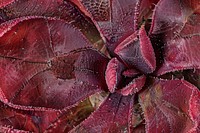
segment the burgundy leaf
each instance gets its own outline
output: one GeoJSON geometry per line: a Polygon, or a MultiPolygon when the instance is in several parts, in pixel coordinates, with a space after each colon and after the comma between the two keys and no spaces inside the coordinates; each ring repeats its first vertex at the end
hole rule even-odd
{"type": "Polygon", "coordinates": [[[146,90],[140,94],[140,103],[142,108],[144,112],[144,116],[146,124],[146,132],[152,133],[157,132],[188,132],[197,130],[197,114],[199,114],[199,108],[198,104],[200,98],[200,94],[197,88],[189,83],[183,80],[163,80],[155,79],[155,83],[146,90]],[[196,115],[192,115],[193,112],[196,115]],[[190,103],[195,103],[193,104],[190,103]]]}
{"type": "Polygon", "coordinates": [[[117,45],[127,37],[129,36],[139,27],[138,24],[141,23],[143,16],[145,16],[149,11],[145,9],[151,9],[152,5],[156,3],[159,0],[138,0],[140,1],[132,0],[122,0],[124,1],[118,0],[97,0],[93,1],[89,0],[72,0],[75,4],[79,6],[82,11],[87,15],[91,17],[93,21],[96,25],[104,40],[105,41],[106,41],[108,45],[107,46],[112,54],[117,45]]]}
{"type": "Polygon", "coordinates": [[[151,15],[153,10],[155,6],[160,0],[140,0],[141,4],[140,5],[140,14],[143,14],[139,16],[140,22],[142,19],[146,19],[144,20],[149,19],[150,15],[151,15]]]}
{"type": "Polygon", "coordinates": [[[184,70],[182,73],[184,77],[184,79],[191,83],[200,89],[200,75],[199,77],[200,73],[200,69],[192,69],[190,70],[184,70]]]}
{"type": "Polygon", "coordinates": [[[23,133],[24,132],[38,132],[36,133],[43,132],[66,132],[72,129],[75,125],[80,124],[81,121],[88,117],[88,116],[93,110],[93,108],[91,104],[88,99],[87,99],[82,102],[78,104],[79,105],[66,110],[58,111],[46,111],[48,110],[42,111],[35,111],[37,110],[28,111],[10,107],[6,105],[1,102],[0,105],[0,125],[3,125],[3,127],[0,126],[0,132],[11,132],[11,131],[23,133]],[[22,129],[24,130],[22,132],[21,128],[22,129]]]}
{"type": "Polygon", "coordinates": [[[6,133],[14,132],[15,133],[29,133],[29,131],[20,130],[16,129],[12,129],[14,128],[7,126],[9,127],[5,126],[0,126],[0,131],[6,133]]]}
{"type": "Polygon", "coordinates": [[[134,30],[134,14],[136,2],[135,0],[122,0],[124,1],[116,0],[97,0],[93,1],[89,0],[72,0],[74,1],[78,1],[79,5],[82,4],[84,8],[82,8],[83,12],[87,12],[87,14],[91,17],[102,35],[101,36],[103,37],[104,41],[108,41],[109,45],[108,46],[112,53],[116,46],[118,42],[118,41],[122,41],[124,37],[129,36],[134,30]]]}
{"type": "Polygon", "coordinates": [[[114,133],[123,132],[127,132],[131,129],[129,129],[130,125],[129,121],[130,119],[133,106],[133,97],[135,96],[127,96],[125,97],[119,94],[115,93],[109,96],[99,108],[98,110],[97,110],[88,118],[79,125],[72,130],[71,133],[75,132],[94,133],[98,132],[101,133],[116,132],[114,133]]]}
{"type": "Polygon", "coordinates": [[[122,79],[122,71],[124,71],[125,67],[117,58],[112,58],[109,62],[107,66],[106,73],[106,78],[105,76],[106,82],[108,86],[109,91],[112,93],[116,90],[119,84],[122,79]]]}
{"type": "Polygon", "coordinates": [[[164,58],[164,62],[161,67],[156,74],[160,75],[164,74],[168,72],[186,69],[199,68],[200,68],[200,63],[199,65],[200,59],[200,55],[198,50],[199,48],[200,36],[199,38],[200,32],[199,33],[200,27],[199,23],[200,19],[200,7],[199,9],[200,2],[199,0],[195,0],[191,1],[185,0],[180,1],[176,0],[161,0],[156,7],[154,14],[152,26],[150,32],[152,36],[155,35],[159,36],[158,35],[162,36],[164,45],[164,54],[163,52],[164,58]]]}
{"type": "Polygon", "coordinates": [[[182,38],[171,40],[173,41],[168,41],[166,45],[165,44],[164,62],[161,67],[158,71],[157,74],[160,75],[164,74],[168,72],[180,70],[197,68],[198,70],[200,67],[200,56],[199,51],[200,37],[198,36],[194,36],[188,39],[186,38],[182,38]]]}
{"type": "Polygon", "coordinates": [[[122,75],[126,77],[132,77],[133,78],[139,74],[140,74],[139,71],[135,70],[137,69],[130,68],[132,69],[128,69],[124,71],[123,71],[122,75]]]}
{"type": "MultiPolygon", "coordinates": [[[[8,2],[1,8],[0,17],[1,18],[5,21],[7,21],[16,18],[26,16],[43,16],[45,14],[49,14],[55,11],[55,9],[59,7],[62,3],[62,1],[60,0],[48,0],[50,1],[42,0],[35,0],[37,1],[29,0],[10,0],[10,2],[8,2]]],[[[7,1],[9,0],[4,0],[7,1]]]]}
{"type": "Polygon", "coordinates": [[[143,25],[140,29],[139,34],[139,41],[137,38],[135,34],[133,34],[127,38],[119,45],[117,47],[115,50],[115,53],[127,64],[131,66],[133,66],[145,73],[150,73],[154,71],[156,67],[156,61],[154,51],[151,43],[149,38],[146,33],[144,26],[143,25]]]}
{"type": "Polygon", "coordinates": [[[57,7],[63,3],[63,1],[61,0],[51,0],[47,1],[43,0],[36,1],[30,0],[3,0],[6,1],[13,1],[11,2],[7,2],[6,7],[2,8],[7,11],[8,11],[7,14],[9,17],[17,17],[24,16],[28,15],[31,16],[35,14],[36,15],[41,15],[46,14],[52,12],[54,12],[57,7]],[[9,11],[13,10],[12,11],[12,12],[9,11]]]}
{"type": "Polygon", "coordinates": [[[1,10],[0,15],[0,20],[1,18],[5,21],[9,21],[8,20],[25,16],[38,16],[53,17],[58,19],[62,19],[72,24],[82,31],[90,41],[94,43],[95,42],[99,41],[101,39],[99,34],[94,24],[76,7],[75,7],[73,3],[72,3],[67,0],[66,1],[60,0],[15,0],[15,2],[9,4],[1,10]]]}
{"type": "Polygon", "coordinates": [[[143,124],[141,124],[139,125],[132,130],[131,133],[145,133],[145,125],[143,124]]]}
{"type": "Polygon", "coordinates": [[[0,127],[0,132],[9,132],[13,131],[16,132],[19,130],[20,133],[23,132],[21,129],[23,129],[25,133],[27,131],[36,132],[41,132],[45,130],[53,121],[55,121],[60,114],[59,111],[26,111],[13,108],[10,107],[0,102],[0,127]],[[1,127],[2,126],[3,124],[3,127],[1,127]]]}
{"type": "Polygon", "coordinates": [[[62,111],[62,114],[53,122],[52,122],[44,132],[45,133],[52,132],[63,133],[68,132],[73,129],[73,128],[79,124],[89,116],[94,109],[92,105],[89,100],[90,99],[87,99],[82,102],[78,104],[80,105],[74,107],[67,110],[62,111]]]}
{"type": "Polygon", "coordinates": [[[196,131],[195,129],[194,132],[197,131],[195,132],[200,132],[200,114],[199,116],[200,112],[200,92],[198,91],[193,91],[191,97],[190,102],[189,100],[190,104],[189,102],[190,108],[190,114],[193,121],[195,121],[195,123],[197,127],[196,131]]]}
{"type": "Polygon", "coordinates": [[[140,76],[138,78],[134,78],[130,83],[120,90],[119,91],[122,95],[127,96],[127,95],[131,95],[140,91],[144,85],[146,80],[146,76],[144,75],[140,76]]]}
{"type": "Polygon", "coordinates": [[[97,0],[93,1],[89,0],[88,1],[84,0],[70,0],[73,2],[77,5],[78,5],[78,6],[81,10],[82,11],[88,16],[92,15],[90,16],[96,21],[108,21],[110,17],[110,4],[111,4],[109,0],[102,0],[104,1],[97,0]],[[84,9],[85,8],[87,9],[84,9]]]}
{"type": "Polygon", "coordinates": [[[4,7],[9,4],[15,1],[16,0],[0,0],[0,8],[4,7]]]}
{"type": "Polygon", "coordinates": [[[40,18],[33,18],[31,19],[26,18],[22,19],[18,19],[4,23],[4,26],[8,27],[0,38],[0,73],[1,77],[0,81],[1,93],[0,97],[2,101],[25,106],[32,108],[31,106],[36,107],[46,107],[59,109],[70,106],[76,103],[90,95],[101,90],[106,87],[104,76],[105,76],[104,72],[108,63],[108,59],[97,51],[89,48],[79,49],[78,48],[89,46],[91,45],[84,37],[80,31],[68,24],[60,20],[55,20],[40,18]],[[12,25],[14,21],[17,21],[16,25],[12,25]]]}

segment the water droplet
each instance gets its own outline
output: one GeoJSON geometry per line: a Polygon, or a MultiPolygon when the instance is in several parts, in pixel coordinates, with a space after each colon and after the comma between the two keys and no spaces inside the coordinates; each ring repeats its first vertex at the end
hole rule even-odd
{"type": "Polygon", "coordinates": [[[83,81],[80,81],[80,85],[83,85],[83,81]]]}

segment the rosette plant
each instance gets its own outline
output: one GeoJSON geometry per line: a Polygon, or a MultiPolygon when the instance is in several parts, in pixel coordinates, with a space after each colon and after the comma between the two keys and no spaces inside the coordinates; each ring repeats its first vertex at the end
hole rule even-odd
{"type": "Polygon", "coordinates": [[[0,132],[17,132],[21,133],[32,132],[53,132],[57,133],[61,132],[82,133],[115,133],[119,132],[138,133],[142,132],[153,133],[200,133],[200,51],[200,0],[194,0],[82,0],[0,0],[0,105],[0,132]]]}

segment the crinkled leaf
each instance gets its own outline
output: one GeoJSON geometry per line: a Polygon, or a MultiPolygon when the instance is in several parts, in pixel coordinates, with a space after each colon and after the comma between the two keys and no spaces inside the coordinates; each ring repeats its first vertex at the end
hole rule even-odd
{"type": "Polygon", "coordinates": [[[199,48],[200,36],[200,27],[199,23],[200,19],[200,1],[198,0],[191,0],[193,1],[185,0],[180,1],[178,0],[161,0],[155,8],[152,26],[150,32],[152,36],[156,35],[157,36],[162,36],[164,45],[163,52],[164,58],[164,62],[161,67],[158,71],[157,74],[159,75],[164,74],[168,72],[179,70],[196,68],[200,68],[200,63],[199,65],[200,59],[200,55],[198,50],[199,48]]]}
{"type": "Polygon", "coordinates": [[[149,38],[146,33],[144,26],[143,25],[140,29],[139,34],[139,38],[138,40],[136,34],[133,34],[124,40],[121,44],[116,47],[115,52],[125,63],[131,66],[135,67],[145,73],[150,73],[154,71],[156,67],[156,61],[154,51],[151,43],[149,38]]]}
{"type": "Polygon", "coordinates": [[[91,17],[93,21],[96,25],[100,32],[102,37],[103,37],[104,41],[106,41],[108,45],[107,45],[109,49],[112,53],[117,45],[127,37],[129,36],[139,27],[138,24],[141,23],[143,16],[147,16],[145,15],[149,13],[148,9],[152,9],[150,8],[158,1],[156,0],[143,0],[145,1],[139,0],[140,1],[132,0],[122,0],[124,1],[118,0],[94,0],[96,1],[88,0],[72,0],[75,4],[79,6],[82,11],[87,15],[91,17]]]}
{"type": "MultiPolygon", "coordinates": [[[[16,0],[12,3],[9,3],[8,5],[1,9],[0,14],[0,20],[5,21],[16,18],[26,16],[39,16],[52,17],[60,19],[64,19],[67,22],[69,22],[75,26],[83,32],[92,43],[96,42],[100,40],[100,35],[98,31],[95,26],[88,17],[83,14],[74,4],[67,0],[64,1],[62,0],[16,0]]],[[[97,45],[97,47],[101,48],[102,43],[97,45]]]]}
{"type": "MultiPolygon", "coordinates": [[[[36,1],[30,0],[10,0],[11,2],[7,2],[6,6],[3,8],[1,9],[5,10],[5,12],[9,18],[14,18],[24,16],[30,15],[28,16],[37,15],[41,15],[41,16],[45,14],[50,14],[50,13],[55,11],[56,8],[60,6],[63,2],[62,0],[48,0],[50,1],[40,0],[36,1]]],[[[8,1],[9,0],[4,0],[4,1],[8,1]]]]}
{"type": "Polygon", "coordinates": [[[116,42],[120,41],[123,38],[130,35],[134,30],[134,14],[136,2],[135,0],[122,0],[124,1],[116,0],[97,0],[93,1],[89,0],[80,0],[81,3],[85,9],[91,17],[98,28],[103,37],[106,37],[103,39],[107,41],[112,45],[108,45],[112,52],[116,46],[116,42]]]}
{"type": "Polygon", "coordinates": [[[200,98],[200,94],[197,88],[189,83],[183,80],[163,80],[155,79],[153,85],[148,87],[148,89],[139,94],[140,99],[140,103],[142,108],[144,112],[144,116],[146,125],[146,132],[152,133],[157,132],[188,132],[197,130],[197,114],[199,114],[199,107],[197,103],[198,103],[200,98]],[[195,117],[191,114],[195,113],[195,117]],[[195,104],[190,104],[193,103],[195,104]]]}
{"type": "Polygon", "coordinates": [[[117,88],[119,84],[123,77],[122,76],[122,71],[124,71],[125,67],[117,58],[112,58],[109,62],[107,66],[106,73],[105,71],[106,76],[106,78],[105,76],[106,81],[109,91],[113,93],[117,88]]]}
{"type": "Polygon", "coordinates": [[[120,90],[119,91],[122,95],[127,96],[127,95],[131,95],[140,91],[144,85],[146,81],[146,76],[144,75],[140,76],[138,78],[134,78],[131,82],[120,90]]]}
{"type": "Polygon", "coordinates": [[[12,25],[13,21],[4,23],[4,25],[11,25],[0,38],[0,73],[1,77],[0,81],[1,95],[1,100],[5,102],[10,102],[14,104],[26,106],[42,107],[55,108],[59,109],[70,106],[82,100],[93,93],[101,91],[106,85],[104,77],[104,73],[108,59],[97,51],[89,48],[76,50],[79,48],[89,46],[91,45],[78,30],[68,24],[58,20],[45,19],[41,18],[25,20],[19,19],[17,24],[12,25]]]}
{"type": "Polygon", "coordinates": [[[126,96],[126,97],[116,93],[112,93],[114,94],[110,94],[110,95],[94,113],[79,125],[72,130],[71,133],[76,132],[91,133],[98,132],[103,133],[114,132],[118,133],[119,132],[127,132],[131,129],[129,129],[130,125],[129,121],[131,116],[131,113],[133,105],[133,100],[134,96],[126,96]]]}

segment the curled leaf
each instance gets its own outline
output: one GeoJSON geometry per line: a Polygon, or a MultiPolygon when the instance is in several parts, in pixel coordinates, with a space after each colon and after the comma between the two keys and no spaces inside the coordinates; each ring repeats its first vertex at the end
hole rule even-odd
{"type": "Polygon", "coordinates": [[[146,33],[144,26],[143,25],[140,29],[139,34],[139,38],[138,40],[136,34],[133,34],[127,38],[119,45],[117,47],[115,50],[115,52],[124,62],[130,66],[136,67],[139,71],[140,70],[145,73],[150,73],[154,71],[156,67],[156,60],[153,48],[149,38],[146,33]]]}
{"type": "Polygon", "coordinates": [[[122,79],[122,72],[125,68],[125,66],[116,58],[112,58],[109,62],[107,66],[106,73],[106,77],[105,77],[107,85],[108,85],[108,88],[111,93],[113,93],[117,88],[122,79]]]}
{"type": "Polygon", "coordinates": [[[120,90],[119,91],[122,95],[127,96],[127,95],[131,95],[140,91],[144,85],[146,80],[146,78],[143,74],[142,76],[137,77],[139,78],[134,78],[130,83],[120,90]]]}

